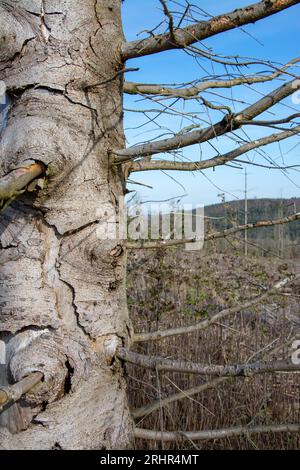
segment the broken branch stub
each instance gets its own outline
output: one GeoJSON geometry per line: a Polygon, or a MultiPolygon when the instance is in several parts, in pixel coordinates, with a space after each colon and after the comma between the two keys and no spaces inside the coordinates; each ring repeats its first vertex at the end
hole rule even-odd
{"type": "Polygon", "coordinates": [[[2,411],[3,407],[9,404],[17,401],[25,394],[33,389],[37,385],[42,382],[43,378],[43,374],[40,372],[34,372],[26,376],[20,381],[14,384],[0,389],[0,412],[2,411]]]}
{"type": "Polygon", "coordinates": [[[27,161],[29,163],[24,162],[24,165],[20,166],[20,167],[13,170],[1,178],[0,179],[0,210],[4,210],[18,195],[23,193],[31,182],[40,176],[44,173],[46,169],[44,165],[40,162],[27,161]]]}

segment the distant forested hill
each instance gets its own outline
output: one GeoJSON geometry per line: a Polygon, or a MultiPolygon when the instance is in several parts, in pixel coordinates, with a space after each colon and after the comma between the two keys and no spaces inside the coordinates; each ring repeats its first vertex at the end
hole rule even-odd
{"type": "MultiPolygon", "coordinates": [[[[287,252],[290,255],[300,255],[300,221],[296,221],[291,223],[277,226],[251,230],[248,231],[248,237],[250,242],[256,241],[265,248],[280,251],[282,255],[287,252]]],[[[300,211],[300,198],[291,198],[289,199],[252,199],[248,200],[248,223],[255,222],[259,220],[278,219],[300,211]]],[[[243,200],[238,200],[211,205],[205,207],[206,225],[207,230],[222,230],[233,226],[237,224],[243,224],[245,219],[245,204],[243,200]]]]}

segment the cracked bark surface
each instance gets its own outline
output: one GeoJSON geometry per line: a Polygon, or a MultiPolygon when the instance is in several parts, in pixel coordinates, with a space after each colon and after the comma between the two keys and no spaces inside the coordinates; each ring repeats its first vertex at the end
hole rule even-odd
{"type": "Polygon", "coordinates": [[[0,384],[18,380],[33,371],[41,371],[46,378],[37,390],[28,394],[20,404],[9,407],[0,417],[0,448],[9,449],[77,449],[124,448],[129,444],[132,434],[132,424],[127,405],[125,383],[120,362],[107,359],[106,346],[128,345],[130,328],[126,304],[125,285],[126,252],[117,240],[98,240],[97,227],[103,223],[98,208],[107,203],[117,214],[119,196],[123,194],[123,182],[119,169],[109,167],[109,150],[124,147],[122,120],[122,75],[116,73],[123,68],[121,57],[122,35],[119,0],[87,1],[71,0],[58,1],[21,0],[13,2],[1,2],[1,8],[17,33],[17,41],[1,41],[0,64],[0,80],[4,80],[11,100],[0,142],[0,177],[29,160],[42,162],[47,168],[47,185],[36,194],[25,193],[6,210],[0,221],[0,339],[6,343],[6,366],[0,366],[0,384]],[[105,82],[100,88],[87,90],[88,85],[101,81],[105,82]]]}

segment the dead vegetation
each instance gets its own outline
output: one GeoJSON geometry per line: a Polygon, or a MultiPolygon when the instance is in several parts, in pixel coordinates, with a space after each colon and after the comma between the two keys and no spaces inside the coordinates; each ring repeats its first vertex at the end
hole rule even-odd
{"type": "MultiPolygon", "coordinates": [[[[226,250],[216,252],[216,247],[212,245],[203,252],[186,253],[183,249],[157,250],[155,254],[144,251],[131,254],[128,271],[128,290],[131,315],[136,332],[146,332],[192,324],[210,317],[224,308],[231,307],[262,293],[279,280],[297,271],[297,263],[270,257],[263,259],[252,255],[246,262],[241,253],[227,244],[226,250]]],[[[135,410],[136,426],[161,431],[185,431],[227,428],[234,426],[251,426],[287,423],[299,423],[300,415],[299,401],[300,393],[300,379],[298,373],[278,373],[244,377],[215,379],[196,375],[154,371],[127,365],[131,409],[137,410],[156,401],[156,410],[144,415],[135,410]],[[212,387],[163,406],[162,399],[191,389],[213,379],[212,387]]],[[[279,359],[288,357],[291,352],[287,346],[299,329],[300,319],[298,308],[300,290],[298,281],[276,295],[272,296],[258,305],[222,320],[211,327],[188,335],[180,335],[134,346],[136,351],[147,355],[178,359],[206,364],[230,364],[248,362],[264,359],[279,359]]],[[[136,449],[298,449],[300,444],[299,433],[267,433],[212,440],[191,441],[178,436],[178,442],[149,441],[136,439],[136,449]]]]}

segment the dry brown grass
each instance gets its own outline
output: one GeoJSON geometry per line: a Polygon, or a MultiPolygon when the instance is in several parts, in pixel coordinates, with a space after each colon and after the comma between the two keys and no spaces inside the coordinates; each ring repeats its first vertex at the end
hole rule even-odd
{"type": "MultiPolygon", "coordinates": [[[[294,263],[283,263],[279,260],[250,258],[246,267],[243,257],[234,252],[217,253],[210,250],[202,253],[188,253],[178,249],[169,251],[142,252],[132,255],[129,261],[128,288],[130,310],[135,331],[150,331],[191,324],[215,313],[225,307],[230,306],[263,292],[263,287],[272,285],[295,269],[294,263]]],[[[138,426],[150,429],[174,431],[178,430],[185,431],[213,429],[242,425],[300,423],[299,397],[300,393],[299,374],[277,374],[227,380],[215,388],[176,402],[137,421],[138,426]]],[[[298,297],[276,295],[250,311],[244,311],[208,329],[195,333],[137,345],[134,350],[145,354],[189,360],[195,362],[220,364],[244,362],[259,359],[273,347],[287,340],[298,329],[298,297]]],[[[202,383],[205,379],[191,374],[159,373],[127,365],[130,403],[133,409],[202,383]]],[[[287,433],[274,435],[256,435],[197,442],[181,441],[170,443],[136,440],[136,449],[300,449],[300,436],[287,433]]],[[[291,292],[299,294],[299,288],[295,284],[291,292]]],[[[281,354],[277,353],[275,357],[280,358],[281,354]]]]}

